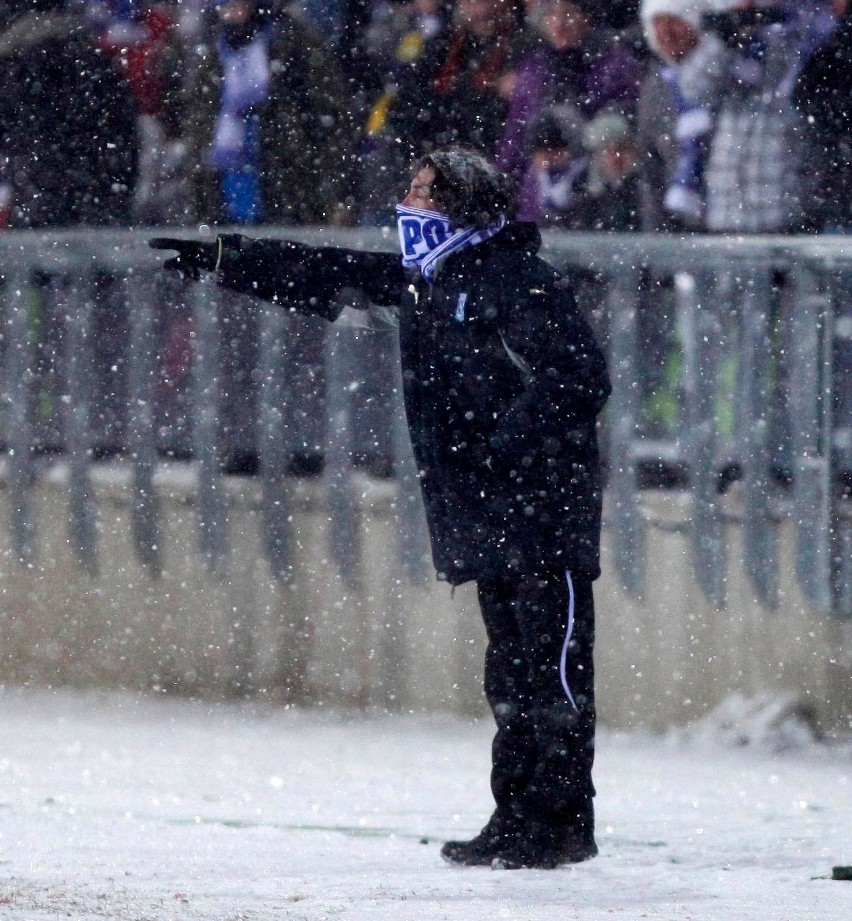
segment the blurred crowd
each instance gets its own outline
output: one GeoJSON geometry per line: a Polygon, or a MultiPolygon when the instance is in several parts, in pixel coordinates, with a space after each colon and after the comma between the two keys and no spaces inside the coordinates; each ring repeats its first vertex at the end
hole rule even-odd
{"type": "MultiPolygon", "coordinates": [[[[93,226],[299,225],[376,226],[395,223],[394,206],[408,187],[410,160],[433,146],[455,142],[479,147],[516,181],[518,217],[549,227],[588,231],[843,233],[850,229],[850,93],[852,60],[848,0],[294,0],[44,0],[0,0],[0,229],[93,226]]],[[[221,352],[219,420],[223,465],[233,473],[257,469],[260,332],[256,315],[226,301],[220,308],[230,337],[221,352]]],[[[642,431],[656,439],[676,431],[682,388],[673,278],[645,273],[640,288],[642,431]]],[[[309,475],[322,471],[328,343],[324,324],[289,316],[286,406],[282,408],[292,474],[309,475]]],[[[174,291],[160,292],[156,317],[157,369],[154,402],[158,449],[172,457],[193,454],[193,313],[174,291]]],[[[126,449],[128,318],[119,281],[104,277],[95,293],[91,332],[95,365],[91,420],[94,454],[108,456],[126,449]]],[[[383,477],[394,471],[392,338],[366,330],[348,330],[358,339],[352,461],[383,477]]],[[[63,305],[46,277],[30,296],[31,327],[39,332],[33,386],[38,450],[63,449],[63,305]]],[[[586,308],[606,326],[597,278],[589,277],[577,289],[586,308]]],[[[773,278],[773,316],[784,310],[790,288],[782,275],[773,278]]],[[[847,378],[852,359],[848,349],[834,363],[847,378]]],[[[737,380],[733,356],[719,379],[737,380]]],[[[852,405],[836,406],[837,419],[852,418],[852,405]]],[[[722,435],[729,438],[737,424],[723,421],[722,435]]]]}
{"type": "Polygon", "coordinates": [[[850,225],[850,13],[844,0],[296,0],[0,0],[0,224],[8,228],[119,225],[385,224],[392,220],[393,206],[407,186],[409,161],[434,145],[455,142],[478,146],[517,181],[519,217],[547,226],[596,231],[692,231],[755,233],[844,232],[850,225]]]}

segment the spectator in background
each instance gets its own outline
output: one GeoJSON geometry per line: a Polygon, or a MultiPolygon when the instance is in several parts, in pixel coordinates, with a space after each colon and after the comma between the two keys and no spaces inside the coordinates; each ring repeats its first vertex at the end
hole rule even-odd
{"type": "Polygon", "coordinates": [[[334,57],[323,49],[311,28],[288,9],[272,8],[255,0],[226,0],[217,4],[208,47],[189,86],[188,123],[194,164],[193,185],[197,221],[237,223],[329,223],[344,219],[353,136],[345,81],[334,57]]]}
{"type": "Polygon", "coordinates": [[[402,154],[407,162],[433,146],[454,143],[472,144],[492,156],[503,129],[508,108],[508,91],[503,79],[515,67],[526,38],[511,0],[456,0],[451,28],[431,43],[415,66],[404,73],[400,81],[398,95],[389,120],[393,136],[406,139],[407,148],[402,154]]]}
{"type": "Polygon", "coordinates": [[[641,229],[639,211],[639,146],[628,119],[618,111],[604,109],[585,126],[584,139],[590,158],[582,194],[578,195],[568,223],[576,230],[610,232],[634,232],[641,229]]]}
{"type": "Polygon", "coordinates": [[[531,221],[543,227],[565,226],[579,190],[584,183],[590,159],[582,144],[583,119],[576,107],[568,105],[546,107],[537,115],[528,139],[529,159],[518,192],[518,220],[531,221]]]}
{"type": "MultiPolygon", "coordinates": [[[[792,97],[803,68],[830,36],[837,22],[827,0],[805,0],[801,2],[753,3],[724,0],[709,0],[701,16],[698,41],[677,66],[677,87],[687,101],[715,112],[714,125],[705,175],[707,208],[704,226],[710,232],[749,234],[796,233],[810,229],[806,203],[817,186],[813,143],[805,116],[797,108],[792,97]]],[[[770,338],[774,379],[770,386],[773,396],[768,437],[774,473],[786,481],[791,475],[790,451],[792,423],[786,358],[790,344],[777,336],[770,338]]],[[[791,289],[785,272],[773,274],[769,324],[774,327],[790,306],[791,289]]],[[[740,298],[746,292],[734,276],[722,280],[731,286],[730,297],[740,298]]],[[[746,370],[741,366],[734,372],[742,378],[746,370]]],[[[742,425],[742,419],[734,419],[734,429],[742,425]]]]}
{"type": "Polygon", "coordinates": [[[7,5],[7,14],[0,39],[0,152],[3,158],[10,227],[39,227],[89,225],[114,225],[128,221],[137,171],[137,139],[135,102],[123,75],[96,49],[96,37],[81,8],[66,7],[61,0],[36,0],[7,5]]]}
{"type": "Polygon", "coordinates": [[[364,62],[366,75],[372,74],[376,83],[371,88],[366,77],[360,81],[369,95],[369,109],[360,146],[359,169],[359,221],[366,224],[383,224],[393,212],[399,187],[405,182],[408,162],[391,127],[391,114],[397,99],[400,81],[406,72],[415,68],[431,43],[444,34],[448,24],[444,0],[381,0],[375,7],[362,39],[361,58],[364,62]]]}
{"type": "Polygon", "coordinates": [[[125,74],[137,105],[139,144],[139,175],[135,192],[133,215],[136,221],[151,224],[184,224],[189,216],[188,188],[183,173],[186,151],[182,138],[182,92],[184,65],[175,4],[170,2],[131,2],[127,0],[92,0],[87,6],[89,16],[99,33],[98,46],[112,57],[125,74]]]}
{"type": "MultiPolygon", "coordinates": [[[[347,222],[353,194],[350,180],[354,133],[350,116],[351,98],[336,57],[322,47],[319,36],[297,11],[260,0],[224,0],[213,7],[196,67],[187,82],[188,145],[192,153],[191,185],[198,222],[240,224],[324,224],[347,222]]],[[[325,419],[324,328],[317,320],[293,319],[289,327],[287,418],[291,473],[314,475],[321,471],[325,419]]],[[[223,465],[230,473],[251,472],[257,465],[255,410],[248,400],[255,391],[250,377],[256,365],[257,330],[251,319],[233,324],[235,344],[222,370],[226,394],[222,407],[223,465]]]]}
{"type": "Polygon", "coordinates": [[[837,30],[804,66],[796,89],[795,100],[798,111],[805,117],[811,130],[812,142],[819,165],[817,193],[806,201],[807,223],[817,231],[830,232],[849,232],[852,228],[852,120],[852,12],[848,0],[835,0],[834,11],[840,18],[837,30]]]}
{"type": "Polygon", "coordinates": [[[634,55],[616,40],[615,34],[598,22],[600,4],[591,0],[538,0],[530,14],[530,23],[537,40],[520,58],[516,67],[504,80],[504,86],[510,90],[506,124],[496,151],[497,166],[519,181],[529,162],[529,131],[542,109],[553,104],[570,104],[585,117],[591,117],[606,104],[615,101],[621,102],[626,112],[631,110],[637,98],[641,79],[641,65],[634,55]]]}
{"type": "Polygon", "coordinates": [[[587,231],[636,231],[640,229],[639,202],[639,146],[628,118],[615,107],[602,110],[587,123],[577,119],[564,107],[550,107],[540,114],[530,138],[531,160],[518,194],[518,217],[522,220],[531,220],[545,227],[558,227],[587,231]]]}
{"type": "Polygon", "coordinates": [[[395,81],[403,65],[419,60],[426,42],[443,31],[446,25],[446,10],[443,0],[379,0],[373,7],[363,37],[364,55],[370,66],[380,74],[383,81],[388,74],[395,81]]]}
{"type": "Polygon", "coordinates": [[[729,1],[727,10],[702,20],[705,39],[686,57],[678,69],[678,87],[686,99],[717,112],[706,174],[707,198],[706,229],[716,232],[762,233],[789,233],[807,230],[806,200],[814,193],[814,173],[808,168],[814,153],[806,118],[793,102],[793,94],[803,68],[833,32],[836,22],[828,0],[806,0],[766,5],[729,1]]]}
{"type": "MultiPolygon", "coordinates": [[[[680,73],[692,60],[712,56],[712,40],[702,32],[702,18],[718,0],[642,0],[640,15],[645,40],[652,54],[637,108],[639,227],[648,232],[699,232],[705,229],[707,200],[706,171],[715,117],[713,106],[687,100],[681,89],[680,73]]],[[[640,295],[642,306],[637,317],[643,348],[639,357],[639,376],[642,394],[640,428],[644,435],[656,438],[673,438],[676,429],[679,407],[681,346],[677,334],[677,297],[673,275],[654,270],[642,272],[640,295]]],[[[658,472],[665,480],[667,473],[663,466],[658,472]]]]}
{"type": "Polygon", "coordinates": [[[679,70],[691,56],[704,53],[704,45],[710,41],[702,33],[702,14],[710,10],[710,0],[642,0],[641,18],[646,40],[654,56],[642,86],[637,111],[637,129],[640,148],[640,179],[642,228],[647,231],[703,230],[706,214],[706,191],[705,174],[713,128],[713,111],[711,106],[689,101],[684,97],[679,84],[679,70]]]}

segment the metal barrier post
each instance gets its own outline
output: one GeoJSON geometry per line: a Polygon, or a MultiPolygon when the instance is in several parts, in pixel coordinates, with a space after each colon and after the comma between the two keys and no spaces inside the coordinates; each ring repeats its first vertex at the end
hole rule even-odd
{"type": "Polygon", "coordinates": [[[218,450],[219,360],[218,292],[214,285],[206,280],[192,285],[191,292],[195,329],[196,354],[194,368],[195,397],[196,413],[193,432],[197,467],[198,535],[203,564],[212,575],[226,575],[229,559],[227,519],[227,499],[224,488],[218,450]]]}
{"type": "Polygon", "coordinates": [[[65,363],[69,400],[62,412],[65,448],[69,458],[69,480],[68,484],[69,506],[69,541],[76,563],[92,577],[97,573],[97,558],[95,528],[96,514],[90,479],[91,449],[90,402],[93,391],[93,360],[91,351],[92,301],[91,291],[94,280],[89,274],[79,277],[71,277],[68,290],[57,279],[51,287],[65,315],[65,363]]]}
{"type": "Polygon", "coordinates": [[[695,577],[704,595],[717,607],[724,607],[726,600],[726,570],[724,525],[718,501],[718,485],[715,404],[722,332],[718,306],[714,301],[715,283],[713,274],[706,269],[695,274],[692,289],[678,291],[682,322],[681,327],[684,339],[685,441],[681,448],[681,455],[689,459],[692,502],[691,548],[695,577]]]}
{"type": "Polygon", "coordinates": [[[285,311],[279,306],[265,306],[262,310],[260,325],[259,371],[260,375],[260,400],[259,453],[262,488],[262,521],[264,553],[273,576],[279,582],[286,582],[292,576],[292,562],[290,552],[290,508],[285,481],[288,458],[286,430],[283,409],[286,399],[287,382],[285,365],[287,345],[286,340],[287,325],[285,311]]]}
{"type": "Polygon", "coordinates": [[[806,598],[825,613],[831,608],[831,549],[833,524],[831,470],[831,425],[830,384],[832,372],[831,349],[833,318],[831,299],[824,283],[812,270],[800,265],[795,276],[796,292],[791,338],[790,413],[793,426],[794,504],[796,535],[796,576],[806,598]]]}
{"type": "Polygon", "coordinates": [[[32,478],[32,443],[33,437],[31,411],[32,351],[30,335],[27,294],[30,286],[29,267],[14,261],[7,272],[5,289],[6,301],[5,397],[11,409],[7,416],[7,434],[9,477],[9,522],[12,547],[19,562],[27,568],[35,559],[35,530],[30,503],[30,489],[32,478]]]}
{"type": "Polygon", "coordinates": [[[154,475],[156,463],[156,438],[153,409],[153,401],[156,371],[154,328],[154,302],[156,290],[155,280],[147,272],[130,272],[126,279],[124,289],[124,302],[129,313],[130,327],[130,351],[128,363],[130,407],[128,434],[128,447],[132,465],[132,503],[131,516],[134,546],[138,560],[153,577],[162,575],[162,539],[160,519],[160,507],[154,484],[154,475]]]}
{"type": "Polygon", "coordinates": [[[610,486],[616,518],[614,522],[613,543],[615,565],[624,588],[632,594],[641,595],[644,577],[645,561],[644,550],[645,534],[638,502],[636,466],[634,451],[639,413],[639,394],[637,384],[637,313],[640,279],[639,269],[625,267],[614,271],[609,295],[609,313],[612,325],[611,340],[611,367],[613,390],[609,420],[611,428],[610,451],[610,486]]]}
{"type": "Polygon", "coordinates": [[[330,330],[327,340],[327,392],[326,483],[328,507],[330,548],[342,579],[348,587],[355,588],[359,581],[359,562],[361,558],[360,522],[360,506],[353,490],[351,464],[351,389],[354,379],[353,355],[354,335],[352,328],[343,327],[330,330]]]}
{"type": "Polygon", "coordinates": [[[769,323],[771,288],[768,266],[750,265],[747,272],[742,316],[744,333],[742,342],[743,386],[740,396],[743,407],[743,463],[745,497],[743,530],[744,564],[758,598],[766,607],[775,608],[778,602],[778,547],[777,530],[770,511],[769,496],[769,426],[767,416],[769,400],[769,323]]]}

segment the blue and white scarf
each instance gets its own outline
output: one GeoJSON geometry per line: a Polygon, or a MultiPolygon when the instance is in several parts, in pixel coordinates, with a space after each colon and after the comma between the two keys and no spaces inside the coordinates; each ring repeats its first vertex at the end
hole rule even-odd
{"type": "Polygon", "coordinates": [[[506,223],[505,216],[501,216],[498,222],[484,229],[468,228],[456,231],[448,216],[438,212],[398,205],[396,210],[403,265],[407,268],[418,266],[425,280],[432,283],[441,261],[452,254],[483,242],[498,233],[506,223]]]}
{"type": "Polygon", "coordinates": [[[268,39],[266,33],[259,33],[251,42],[240,48],[233,48],[224,40],[218,41],[218,51],[223,67],[223,84],[220,110],[218,114],[210,156],[210,166],[220,171],[240,169],[257,164],[257,150],[253,149],[251,133],[246,128],[253,112],[267,100],[270,88],[270,73],[268,39]]]}
{"type": "Polygon", "coordinates": [[[664,206],[671,213],[695,223],[700,222],[704,216],[706,201],[705,173],[714,124],[711,110],[707,107],[692,103],[683,96],[679,85],[677,68],[670,66],[661,70],[661,77],[670,89],[672,102],[677,114],[675,129],[675,136],[679,146],[678,157],[664,199],[664,206]]]}

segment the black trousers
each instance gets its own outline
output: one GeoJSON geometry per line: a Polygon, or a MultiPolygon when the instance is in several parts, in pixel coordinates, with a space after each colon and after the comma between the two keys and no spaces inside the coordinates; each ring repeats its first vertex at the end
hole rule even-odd
{"type": "Polygon", "coordinates": [[[485,693],[498,727],[493,741],[491,787],[498,809],[519,816],[522,820],[593,829],[592,782],[595,723],[593,656],[594,636],[594,608],[591,580],[563,571],[478,581],[479,600],[488,638],[485,667],[485,693]]]}

